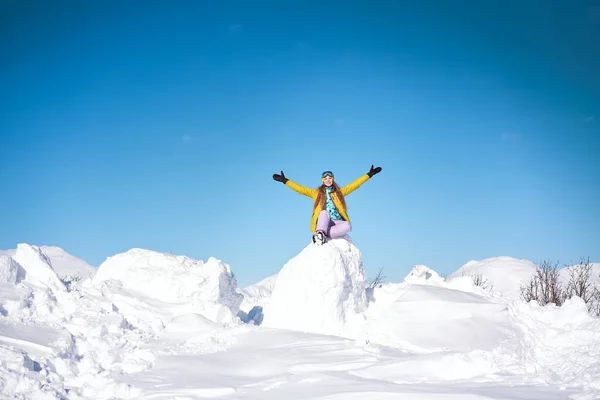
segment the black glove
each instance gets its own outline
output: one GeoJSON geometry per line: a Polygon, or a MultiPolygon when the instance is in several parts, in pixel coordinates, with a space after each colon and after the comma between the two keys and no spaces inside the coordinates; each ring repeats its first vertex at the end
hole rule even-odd
{"type": "Polygon", "coordinates": [[[273,179],[277,181],[281,182],[285,184],[288,180],[285,176],[283,172],[284,171],[281,171],[281,175],[277,174],[273,174],[273,179]]]}
{"type": "Polygon", "coordinates": [[[369,172],[367,173],[371,179],[375,174],[379,173],[382,169],[381,167],[374,168],[374,166],[372,165],[369,172]]]}

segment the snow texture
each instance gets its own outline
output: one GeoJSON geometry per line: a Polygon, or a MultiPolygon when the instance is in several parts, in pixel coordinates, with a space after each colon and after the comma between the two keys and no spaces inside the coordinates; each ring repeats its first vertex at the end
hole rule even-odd
{"type": "Polygon", "coordinates": [[[507,296],[524,277],[528,263],[501,258],[468,264],[479,272],[506,271],[487,277],[503,289],[501,294],[475,286],[470,277],[461,271],[448,282],[426,266],[416,266],[401,283],[386,283],[373,289],[367,304],[364,273],[359,249],[343,238],[321,246],[308,245],[272,278],[240,290],[230,267],[213,257],[206,262],[137,248],[108,258],[94,276],[67,290],[56,283],[52,262],[43,248],[22,244],[12,254],[0,256],[0,399],[193,399],[216,398],[239,399],[334,399],[598,400],[600,391],[600,319],[590,316],[582,299],[572,298],[559,308],[553,305],[541,306],[507,296]],[[248,296],[248,310],[239,310],[242,295],[248,296]]]}
{"type": "Polygon", "coordinates": [[[236,318],[243,296],[237,292],[237,282],[229,266],[212,257],[206,262],[196,260],[183,256],[160,253],[153,251],[136,248],[109,258],[101,264],[93,280],[94,286],[109,281],[116,281],[120,288],[160,302],[172,304],[191,303],[201,305],[196,311],[213,321],[220,322],[231,321],[236,318]]]}
{"type": "MultiPolygon", "coordinates": [[[[39,246],[38,248],[43,252],[50,261],[52,267],[59,277],[78,277],[82,279],[90,278],[94,276],[97,270],[98,269],[80,258],[73,256],[63,249],[57,246],[39,246]]],[[[0,256],[4,255],[13,257],[16,253],[17,249],[11,249],[9,250],[0,250],[0,256]]]]}
{"type": "Polygon", "coordinates": [[[331,240],[322,246],[309,245],[287,263],[279,272],[269,304],[265,308],[263,325],[267,327],[297,330],[314,333],[342,335],[347,328],[366,307],[366,278],[359,250],[348,240],[341,238],[331,240]]]}
{"type": "Polygon", "coordinates": [[[536,265],[531,261],[502,256],[484,259],[480,261],[471,260],[462,266],[456,271],[448,276],[448,281],[464,276],[474,277],[478,275],[485,279],[493,286],[494,292],[511,299],[518,299],[520,295],[520,286],[530,280],[536,274],[536,265]]]}
{"type": "Polygon", "coordinates": [[[409,283],[440,283],[445,280],[441,277],[440,277],[438,273],[424,265],[415,265],[409,273],[404,279],[404,282],[409,283]]]}
{"type": "Polygon", "coordinates": [[[238,289],[238,292],[243,295],[243,300],[240,306],[240,310],[247,313],[259,306],[261,310],[269,302],[277,279],[277,274],[275,274],[262,280],[255,284],[242,289],[238,289]]]}
{"type": "Polygon", "coordinates": [[[11,257],[6,255],[0,255],[0,283],[9,283],[16,284],[23,280],[26,274],[24,269],[11,257]]]}
{"type": "Polygon", "coordinates": [[[26,280],[43,285],[54,291],[65,291],[66,287],[54,270],[50,259],[39,247],[26,244],[19,244],[13,258],[18,264],[22,266],[26,273],[26,280]]]}

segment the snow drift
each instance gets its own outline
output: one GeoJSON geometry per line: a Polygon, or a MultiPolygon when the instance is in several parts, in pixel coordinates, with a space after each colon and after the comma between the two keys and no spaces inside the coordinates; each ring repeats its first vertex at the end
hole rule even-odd
{"type": "Polygon", "coordinates": [[[348,326],[363,312],[366,306],[366,279],[359,250],[347,238],[332,239],[322,246],[309,245],[282,267],[277,277],[270,301],[265,308],[263,325],[268,327],[290,329],[315,333],[343,335],[348,326]]]}
{"type": "Polygon", "coordinates": [[[496,293],[511,299],[518,299],[520,295],[520,286],[530,280],[536,274],[536,265],[531,261],[502,256],[498,257],[487,258],[479,261],[472,260],[463,265],[456,271],[449,275],[447,279],[449,282],[457,278],[467,276],[474,277],[479,275],[488,282],[496,293]]]}
{"type": "Polygon", "coordinates": [[[439,283],[444,282],[444,279],[435,271],[424,265],[416,265],[407,275],[404,279],[404,282],[409,283],[439,283]]]}
{"type": "MultiPolygon", "coordinates": [[[[43,245],[37,247],[46,257],[50,262],[51,266],[59,277],[79,277],[84,279],[92,277],[96,273],[97,269],[82,259],[69,253],[62,248],[57,246],[47,246],[43,245]]],[[[9,250],[0,250],[0,256],[4,255],[7,256],[14,257],[18,249],[11,249],[9,250]]]]}
{"type": "Polygon", "coordinates": [[[24,269],[11,257],[6,255],[0,255],[0,283],[7,283],[16,284],[25,279],[26,274],[24,269]]]}
{"type": "Polygon", "coordinates": [[[12,258],[25,270],[26,274],[25,279],[33,283],[45,286],[54,291],[65,291],[66,287],[56,273],[48,256],[37,246],[28,245],[23,243],[18,245],[15,255],[12,258]]]}
{"type": "Polygon", "coordinates": [[[135,248],[109,258],[101,264],[93,280],[93,285],[99,287],[105,282],[104,291],[109,287],[121,289],[145,299],[151,305],[160,302],[184,307],[187,312],[196,312],[215,322],[230,322],[236,318],[243,296],[237,292],[237,282],[229,266],[212,257],[206,262],[187,257],[135,248]]]}
{"type": "Polygon", "coordinates": [[[57,246],[40,246],[40,248],[47,256],[51,261],[53,268],[60,277],[66,276],[69,277],[73,277],[78,276],[84,279],[93,277],[97,271],[97,268],[78,257],[73,256],[63,249],[57,246]]]}
{"type": "Polygon", "coordinates": [[[253,308],[257,306],[263,307],[269,303],[275,285],[276,280],[277,282],[277,274],[275,274],[266,278],[255,284],[238,290],[239,293],[243,295],[243,301],[240,307],[241,310],[248,312],[253,308]]]}

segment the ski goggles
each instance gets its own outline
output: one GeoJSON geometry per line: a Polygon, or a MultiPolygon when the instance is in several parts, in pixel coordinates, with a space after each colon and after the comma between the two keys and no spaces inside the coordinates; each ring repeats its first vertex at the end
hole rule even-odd
{"type": "Polygon", "coordinates": [[[334,176],[332,172],[330,171],[324,171],[322,174],[322,179],[327,178],[325,177],[329,176],[333,178],[334,176]]]}

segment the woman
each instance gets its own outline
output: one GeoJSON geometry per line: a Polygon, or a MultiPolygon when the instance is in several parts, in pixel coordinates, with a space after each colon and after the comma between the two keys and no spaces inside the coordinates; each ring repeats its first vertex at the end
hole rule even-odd
{"type": "Polygon", "coordinates": [[[299,185],[285,177],[283,171],[279,174],[273,174],[273,179],[283,183],[295,191],[314,200],[313,210],[310,229],[313,234],[313,243],[319,244],[323,244],[327,238],[335,238],[342,237],[351,230],[351,223],[347,213],[347,206],[344,197],[351,193],[373,176],[381,171],[381,167],[374,168],[372,164],[369,172],[351,183],[341,188],[334,182],[334,174],[330,171],[324,171],[322,174],[322,184],[318,189],[313,189],[299,185]]]}

